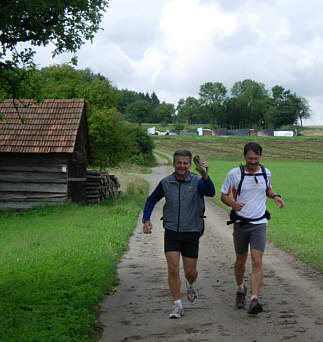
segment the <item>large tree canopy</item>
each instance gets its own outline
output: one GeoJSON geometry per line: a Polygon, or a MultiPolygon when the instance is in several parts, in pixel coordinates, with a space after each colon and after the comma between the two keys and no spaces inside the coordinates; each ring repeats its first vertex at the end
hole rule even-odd
{"type": "MultiPolygon", "coordinates": [[[[13,96],[17,92],[19,81],[24,80],[28,77],[26,70],[34,67],[34,63],[33,59],[35,52],[32,47],[38,46],[46,46],[50,43],[54,44],[53,56],[65,52],[75,53],[82,45],[87,40],[92,40],[95,33],[99,30],[99,26],[103,13],[110,0],[33,0],[5,0],[1,2],[0,13],[0,77],[2,82],[6,82],[13,96]],[[31,47],[26,47],[20,50],[16,47],[22,43],[29,43],[31,47]]],[[[75,55],[72,61],[76,63],[75,55]]]]}

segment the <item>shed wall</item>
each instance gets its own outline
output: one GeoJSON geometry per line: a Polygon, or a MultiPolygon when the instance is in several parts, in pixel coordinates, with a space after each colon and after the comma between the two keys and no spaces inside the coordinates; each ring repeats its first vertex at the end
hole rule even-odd
{"type": "Polygon", "coordinates": [[[0,153],[0,209],[25,209],[34,207],[44,203],[59,203],[68,200],[68,162],[70,155],[62,153],[58,154],[39,154],[17,153],[0,153]]]}

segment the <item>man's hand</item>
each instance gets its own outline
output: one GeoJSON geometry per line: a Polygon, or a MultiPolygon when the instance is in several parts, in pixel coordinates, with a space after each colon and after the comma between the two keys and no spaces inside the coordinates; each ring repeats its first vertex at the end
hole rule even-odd
{"type": "Polygon", "coordinates": [[[197,155],[193,158],[193,162],[195,163],[196,168],[195,168],[200,174],[204,180],[207,180],[208,178],[208,165],[206,161],[200,159],[199,155],[197,155]]]}
{"type": "Polygon", "coordinates": [[[152,226],[151,221],[145,221],[143,227],[143,232],[146,234],[151,234],[152,232],[152,226]]]}
{"type": "Polygon", "coordinates": [[[244,204],[245,203],[234,201],[232,205],[232,207],[236,212],[241,210],[243,208],[244,204]]]}
{"type": "Polygon", "coordinates": [[[222,193],[221,196],[221,200],[222,202],[236,211],[236,212],[241,210],[243,208],[244,204],[244,203],[236,201],[234,201],[227,195],[222,193]]]}
{"type": "Polygon", "coordinates": [[[283,208],[285,205],[285,204],[282,198],[280,197],[276,196],[272,199],[274,199],[275,203],[279,205],[279,208],[283,208]]]}

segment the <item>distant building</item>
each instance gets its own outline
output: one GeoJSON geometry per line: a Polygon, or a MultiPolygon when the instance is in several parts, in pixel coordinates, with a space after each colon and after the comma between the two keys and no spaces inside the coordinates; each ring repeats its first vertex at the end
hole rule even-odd
{"type": "Polygon", "coordinates": [[[293,137],[294,135],[294,131],[292,130],[277,130],[273,132],[274,137],[275,136],[288,137],[293,137]]]}

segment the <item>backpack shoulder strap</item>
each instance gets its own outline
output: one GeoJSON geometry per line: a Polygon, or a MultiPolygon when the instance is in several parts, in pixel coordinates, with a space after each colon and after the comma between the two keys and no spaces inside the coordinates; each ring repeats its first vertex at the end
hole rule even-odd
{"type": "MultiPolygon", "coordinates": [[[[243,165],[241,165],[239,166],[241,174],[241,178],[238,187],[237,192],[237,196],[240,195],[241,191],[242,183],[245,176],[244,168],[243,165]]],[[[261,169],[262,173],[257,175],[263,175],[264,179],[265,179],[266,187],[266,194],[268,190],[268,179],[266,171],[264,166],[260,164],[261,169]]]]}
{"type": "Polygon", "coordinates": [[[264,166],[260,164],[261,170],[262,170],[262,174],[265,180],[266,186],[266,195],[268,191],[268,179],[266,171],[264,166]]]}
{"type": "Polygon", "coordinates": [[[239,166],[241,174],[241,178],[238,186],[237,192],[237,196],[240,195],[241,191],[241,188],[242,184],[245,174],[243,165],[241,165],[239,166]]]}

